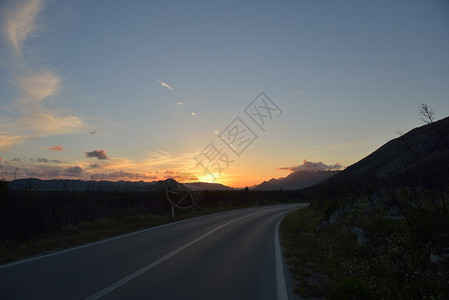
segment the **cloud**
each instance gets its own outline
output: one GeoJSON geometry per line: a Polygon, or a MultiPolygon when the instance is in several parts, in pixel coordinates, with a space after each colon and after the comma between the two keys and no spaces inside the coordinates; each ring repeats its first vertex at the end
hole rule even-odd
{"type": "Polygon", "coordinates": [[[89,131],[89,134],[93,135],[96,134],[97,130],[95,129],[96,130],[89,131]]]}
{"type": "Polygon", "coordinates": [[[43,71],[36,72],[32,74],[26,75],[19,79],[18,86],[24,93],[24,100],[27,102],[36,102],[41,101],[51,96],[56,94],[59,88],[61,81],[59,77],[52,72],[48,70],[41,70],[43,71]]]}
{"type": "Polygon", "coordinates": [[[44,113],[46,112],[39,112],[37,108],[36,111],[30,113],[26,116],[19,120],[19,126],[25,131],[31,131],[34,137],[41,137],[51,135],[70,133],[75,131],[82,126],[82,122],[79,118],[74,116],[60,117],[56,116],[56,112],[44,113]]]}
{"type": "Polygon", "coordinates": [[[58,152],[59,151],[63,151],[63,150],[62,146],[58,145],[54,145],[56,146],[48,147],[47,150],[52,151],[58,152]]]}
{"type": "Polygon", "coordinates": [[[176,103],[178,104],[176,105],[180,106],[184,105],[184,103],[180,101],[176,103]]]}
{"type": "Polygon", "coordinates": [[[173,90],[173,89],[170,85],[166,83],[161,80],[156,81],[162,86],[168,88],[169,90],[173,90]]]}
{"type": "MultiPolygon", "coordinates": [[[[60,178],[62,173],[62,172],[61,168],[57,167],[42,167],[38,168],[22,168],[18,170],[18,174],[15,174],[17,170],[14,170],[14,177],[21,178],[29,178],[29,177],[45,179],[53,179],[60,178]]],[[[13,170],[9,173],[13,174],[13,170]]],[[[73,176],[72,174],[68,176],[73,176]]]]}
{"type": "Polygon", "coordinates": [[[104,160],[109,159],[106,153],[106,151],[102,150],[95,150],[91,152],[85,152],[85,153],[87,157],[92,158],[96,157],[98,159],[102,159],[104,160]]]}
{"type": "Polygon", "coordinates": [[[23,143],[28,137],[29,136],[21,135],[0,135],[0,149],[6,149],[12,146],[23,143]]]}
{"type": "Polygon", "coordinates": [[[43,1],[39,0],[29,0],[27,1],[18,1],[8,8],[2,12],[2,16],[3,22],[2,26],[3,26],[2,30],[5,37],[17,54],[21,54],[22,46],[23,42],[37,29],[36,19],[43,6],[43,1]],[[17,2],[21,3],[17,4],[17,2]]]}
{"type": "Polygon", "coordinates": [[[131,164],[125,167],[143,167],[147,168],[168,169],[170,168],[175,169],[179,169],[184,166],[194,164],[196,161],[192,158],[197,154],[196,152],[192,153],[188,152],[175,156],[163,150],[159,150],[157,151],[151,151],[147,153],[147,159],[136,164],[131,164]]]}
{"type": "Polygon", "coordinates": [[[369,142],[362,140],[358,140],[360,141],[354,141],[343,143],[329,145],[324,147],[320,147],[320,148],[321,149],[310,152],[311,154],[315,154],[333,151],[340,151],[345,149],[357,147],[367,145],[369,144],[369,142]]]}
{"type": "Polygon", "coordinates": [[[98,164],[96,163],[95,164],[91,164],[90,163],[89,168],[98,168],[102,167],[98,164]]]}
{"type": "Polygon", "coordinates": [[[71,167],[64,169],[64,175],[74,177],[79,177],[82,173],[83,171],[81,167],[77,166],[72,166],[74,167],[71,167]]]}
{"type": "Polygon", "coordinates": [[[96,179],[107,180],[128,180],[132,181],[139,180],[152,180],[157,179],[157,176],[144,174],[136,172],[126,172],[122,170],[118,170],[120,171],[113,171],[105,173],[96,173],[92,175],[92,178],[96,179]]]}
{"type": "Polygon", "coordinates": [[[43,103],[47,98],[55,95],[59,89],[59,78],[49,71],[44,70],[39,72],[31,72],[34,74],[29,76],[29,72],[25,75],[19,77],[17,86],[21,89],[22,93],[21,97],[15,100],[13,106],[20,115],[14,119],[4,120],[0,125],[0,149],[6,148],[23,143],[27,139],[33,137],[41,137],[50,135],[70,133],[76,131],[83,126],[82,122],[77,116],[61,116],[60,112],[48,108],[43,103]],[[11,134],[1,134],[8,131],[11,134]]]}
{"type": "Polygon", "coordinates": [[[180,173],[178,176],[178,178],[182,181],[198,181],[199,179],[198,177],[193,174],[189,173],[180,173]]]}
{"type": "MultiPolygon", "coordinates": [[[[38,17],[43,8],[46,1],[42,0],[19,0],[15,1],[4,1],[0,11],[1,28],[0,29],[5,42],[11,46],[18,58],[11,57],[5,60],[8,64],[7,68],[10,72],[15,86],[19,89],[20,96],[12,101],[12,105],[7,108],[15,114],[10,118],[4,118],[0,124],[0,150],[25,142],[29,138],[68,133],[77,131],[83,124],[78,117],[67,115],[59,110],[53,109],[44,104],[45,100],[58,94],[61,88],[61,78],[52,71],[38,64],[29,65],[23,50],[27,40],[41,28],[37,22],[38,17]]],[[[27,53],[34,53],[32,47],[27,53]]],[[[40,61],[33,58],[34,63],[40,61]]]]}
{"type": "Polygon", "coordinates": [[[171,178],[176,180],[179,182],[196,181],[200,180],[194,174],[188,173],[181,173],[178,171],[165,171],[164,173],[169,175],[164,175],[164,178],[169,179],[167,178],[171,178]]]}
{"type": "Polygon", "coordinates": [[[180,172],[178,171],[176,171],[167,170],[163,173],[170,175],[177,174],[180,172]]]}
{"type": "Polygon", "coordinates": [[[311,162],[304,159],[303,164],[301,165],[289,167],[283,167],[278,169],[281,170],[287,170],[295,172],[296,171],[323,171],[336,170],[340,170],[344,167],[338,162],[333,165],[327,165],[321,162],[311,162]]]}
{"type": "Polygon", "coordinates": [[[38,162],[49,163],[53,163],[60,164],[63,162],[59,160],[50,160],[46,158],[37,158],[36,161],[38,162]]]}

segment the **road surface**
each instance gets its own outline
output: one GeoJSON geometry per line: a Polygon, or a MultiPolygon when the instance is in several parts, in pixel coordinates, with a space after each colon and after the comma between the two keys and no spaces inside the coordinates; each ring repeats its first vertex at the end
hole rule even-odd
{"type": "Polygon", "coordinates": [[[0,266],[0,299],[173,299],[288,299],[282,261],[276,234],[276,229],[282,217],[287,211],[307,205],[305,204],[266,206],[230,211],[169,224],[86,245],[47,255],[0,266]]]}

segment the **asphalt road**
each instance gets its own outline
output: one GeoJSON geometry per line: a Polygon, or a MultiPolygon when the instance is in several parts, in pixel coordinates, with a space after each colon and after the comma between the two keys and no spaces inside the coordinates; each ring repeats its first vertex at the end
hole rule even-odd
{"type": "Polygon", "coordinates": [[[288,292],[284,277],[284,271],[276,234],[276,227],[282,217],[287,211],[304,206],[304,204],[259,207],[225,212],[165,225],[35,258],[0,266],[0,299],[183,299],[288,299],[288,292]]]}

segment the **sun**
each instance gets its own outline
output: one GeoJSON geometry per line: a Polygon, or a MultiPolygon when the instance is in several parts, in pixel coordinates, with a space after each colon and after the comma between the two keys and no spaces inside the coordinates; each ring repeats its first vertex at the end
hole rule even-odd
{"type": "Polygon", "coordinates": [[[216,183],[216,179],[211,176],[206,174],[207,175],[197,176],[198,180],[195,181],[199,182],[212,183],[216,183]]]}

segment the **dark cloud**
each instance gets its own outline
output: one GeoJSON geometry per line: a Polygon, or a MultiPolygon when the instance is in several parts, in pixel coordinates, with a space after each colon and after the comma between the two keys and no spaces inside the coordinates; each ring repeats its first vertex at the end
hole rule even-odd
{"type": "MultiPolygon", "coordinates": [[[[169,178],[177,180],[178,182],[197,181],[199,180],[195,175],[187,173],[172,172],[171,175],[164,175],[164,178],[169,179],[169,178]]],[[[165,173],[167,173],[166,171],[165,173]]]]}
{"type": "Polygon", "coordinates": [[[43,179],[52,179],[59,178],[61,175],[62,171],[60,168],[56,167],[44,167],[46,166],[38,168],[33,169],[29,169],[25,168],[26,169],[20,169],[18,175],[26,175],[23,177],[33,177],[43,179]]]}
{"type": "Polygon", "coordinates": [[[96,173],[91,176],[95,178],[100,178],[103,180],[152,180],[157,179],[157,176],[148,175],[140,173],[128,172],[124,172],[126,171],[118,170],[120,171],[116,171],[105,173],[96,173]]]}
{"type": "Polygon", "coordinates": [[[96,163],[95,164],[91,164],[90,163],[89,168],[98,168],[102,167],[98,164],[96,163]]]}
{"type": "Polygon", "coordinates": [[[62,162],[58,160],[50,160],[46,158],[37,158],[37,160],[36,158],[37,162],[50,163],[54,163],[61,164],[62,162]]]}
{"type": "Polygon", "coordinates": [[[58,152],[59,151],[63,151],[63,150],[62,146],[58,145],[54,145],[56,146],[48,147],[47,150],[52,151],[58,152]]]}
{"type": "Polygon", "coordinates": [[[98,159],[109,159],[106,153],[106,151],[102,150],[95,150],[91,152],[85,152],[86,156],[90,158],[94,158],[96,157],[98,159]]]}
{"type": "Polygon", "coordinates": [[[73,166],[75,167],[71,167],[64,169],[64,175],[71,176],[79,177],[82,173],[83,172],[82,168],[78,166],[73,166]]]}
{"type": "Polygon", "coordinates": [[[333,165],[327,165],[321,162],[312,162],[305,160],[304,160],[302,165],[295,166],[289,167],[285,167],[279,168],[279,170],[300,171],[319,171],[336,170],[340,170],[344,167],[338,162],[333,165]]]}

